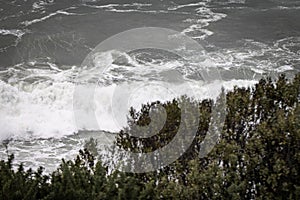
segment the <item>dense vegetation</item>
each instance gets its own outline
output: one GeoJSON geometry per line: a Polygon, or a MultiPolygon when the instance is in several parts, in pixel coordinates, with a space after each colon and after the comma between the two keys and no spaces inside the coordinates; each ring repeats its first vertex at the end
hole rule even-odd
{"type": "MultiPolygon", "coordinates": [[[[155,172],[134,174],[117,171],[108,174],[108,168],[101,162],[94,158],[97,154],[93,140],[88,143],[85,150],[81,151],[74,161],[62,161],[60,167],[50,175],[44,175],[42,167],[36,171],[24,170],[22,163],[17,170],[13,170],[13,156],[9,156],[8,160],[0,162],[0,199],[300,199],[300,107],[299,103],[300,93],[300,75],[297,75],[293,80],[289,81],[281,75],[275,83],[270,79],[263,79],[252,88],[236,88],[226,94],[226,117],[224,127],[215,147],[206,157],[202,158],[198,156],[200,149],[200,144],[208,130],[211,108],[214,102],[207,100],[200,102],[184,97],[165,103],[155,102],[151,104],[144,105],[140,112],[131,109],[127,128],[121,131],[117,136],[116,144],[129,151],[142,152],[152,151],[168,143],[178,130],[180,118],[180,110],[178,103],[183,101],[191,103],[199,113],[199,125],[195,139],[189,149],[175,162],[155,172]],[[166,109],[167,117],[166,123],[157,135],[153,136],[147,140],[130,136],[137,130],[135,124],[145,125],[150,123],[149,113],[150,107],[161,105],[166,109]]],[[[194,124],[182,120],[186,131],[194,124]]]]}

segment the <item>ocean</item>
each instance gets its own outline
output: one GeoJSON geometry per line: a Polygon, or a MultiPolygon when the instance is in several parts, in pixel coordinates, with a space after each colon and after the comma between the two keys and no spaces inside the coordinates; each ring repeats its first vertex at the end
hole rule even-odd
{"type": "MultiPolygon", "coordinates": [[[[184,0],[167,1],[163,0],[16,0],[2,0],[0,10],[0,139],[3,143],[0,147],[0,159],[7,159],[7,153],[15,155],[16,163],[23,162],[26,167],[36,168],[41,165],[45,167],[47,172],[51,172],[59,165],[62,158],[72,159],[90,137],[96,138],[100,146],[112,145],[114,139],[114,135],[126,125],[129,106],[139,109],[142,103],[171,100],[181,95],[187,95],[197,99],[216,98],[222,87],[230,91],[234,86],[245,87],[254,85],[260,78],[269,76],[275,78],[283,72],[290,78],[300,71],[300,0],[204,0],[200,1],[184,0]],[[203,51],[187,61],[165,52],[155,51],[147,49],[128,52],[121,51],[117,48],[97,54],[93,59],[94,66],[83,65],[84,61],[97,45],[109,38],[122,32],[147,27],[157,27],[175,31],[186,36],[203,47],[203,51]],[[98,83],[93,97],[97,103],[90,105],[76,104],[74,98],[75,90],[81,87],[90,87],[89,83],[98,83]],[[212,68],[217,71],[221,79],[205,81],[201,74],[212,68]],[[164,82],[175,82],[176,88],[166,89],[164,82]],[[89,113],[95,115],[97,124],[89,123],[89,113]],[[82,121],[73,115],[76,109],[80,110],[82,121]],[[191,84],[192,93],[188,92],[182,83],[191,84]],[[119,95],[124,88],[129,91],[126,95],[119,95]],[[122,108],[118,108],[117,102],[123,102],[122,108]]],[[[83,93],[79,93],[76,98],[91,98],[83,93]]]]}

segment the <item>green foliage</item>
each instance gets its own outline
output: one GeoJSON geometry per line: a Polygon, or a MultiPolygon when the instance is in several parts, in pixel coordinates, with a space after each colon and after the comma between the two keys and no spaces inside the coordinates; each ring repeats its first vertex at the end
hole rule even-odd
{"type": "Polygon", "coordinates": [[[6,162],[2,160],[0,163],[0,185],[2,189],[0,193],[0,199],[39,199],[43,197],[48,191],[48,182],[49,177],[42,175],[43,168],[38,168],[37,172],[34,172],[30,169],[25,172],[23,166],[21,163],[16,171],[13,170],[12,162],[15,157],[11,154],[6,162]]]}
{"type": "Polygon", "coordinates": [[[288,81],[284,76],[280,76],[275,83],[270,79],[263,79],[252,88],[236,88],[226,94],[226,118],[223,130],[216,145],[207,157],[200,159],[198,155],[201,148],[200,143],[206,135],[209,127],[213,102],[208,100],[200,102],[184,97],[166,103],[156,102],[144,105],[139,113],[131,108],[127,127],[116,136],[116,145],[129,151],[138,152],[151,152],[168,144],[176,134],[180,125],[187,134],[195,125],[195,117],[199,118],[196,137],[189,149],[175,162],[166,167],[152,173],[136,174],[125,173],[117,171],[110,173],[100,160],[94,159],[98,155],[95,140],[90,140],[74,161],[67,161],[63,160],[59,168],[50,175],[43,175],[43,168],[39,168],[36,172],[29,170],[25,171],[21,163],[17,169],[13,170],[13,155],[9,156],[7,161],[0,161],[0,199],[160,199],[300,199],[300,106],[299,102],[300,88],[300,75],[296,75],[292,81],[288,81]],[[153,111],[158,117],[158,122],[164,118],[160,115],[162,106],[166,111],[166,123],[162,125],[158,123],[151,123],[150,109],[157,108],[153,111]],[[152,124],[150,128],[158,133],[147,139],[147,133],[139,133],[142,129],[137,128],[152,124]],[[181,119],[181,103],[186,103],[190,114],[190,118],[181,119]],[[138,134],[145,134],[144,138],[133,137],[138,134]]]}

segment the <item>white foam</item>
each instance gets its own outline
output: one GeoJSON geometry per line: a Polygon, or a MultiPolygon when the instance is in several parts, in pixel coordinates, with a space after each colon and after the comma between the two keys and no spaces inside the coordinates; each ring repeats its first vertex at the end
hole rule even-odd
{"type": "Polygon", "coordinates": [[[243,41],[244,45],[239,48],[233,48],[221,49],[215,52],[210,53],[210,58],[212,58],[212,62],[223,69],[241,70],[246,69],[254,72],[258,74],[281,73],[287,71],[293,70],[297,70],[296,66],[300,62],[299,55],[299,51],[297,51],[300,45],[298,37],[292,37],[290,38],[285,38],[277,41],[270,45],[265,44],[261,42],[256,42],[252,40],[247,40],[243,41]]]}
{"type": "Polygon", "coordinates": [[[195,3],[185,4],[174,6],[168,8],[168,10],[176,10],[187,7],[193,7],[202,6],[206,6],[206,3],[210,1],[202,1],[204,2],[199,2],[195,3]]]}
{"type": "Polygon", "coordinates": [[[112,8],[108,10],[112,12],[125,13],[135,12],[148,13],[167,13],[166,11],[160,10],[146,10],[130,9],[118,9],[112,8]]]}
{"type": "Polygon", "coordinates": [[[202,24],[194,24],[183,30],[182,33],[187,34],[193,34],[190,36],[194,39],[204,39],[209,36],[214,34],[213,33],[213,32],[209,30],[205,29],[202,28],[206,26],[203,26],[203,21],[202,24]]]}
{"type": "Polygon", "coordinates": [[[51,14],[45,16],[41,18],[31,20],[27,20],[20,23],[22,24],[26,26],[27,26],[37,23],[41,22],[48,19],[52,17],[60,14],[65,15],[79,15],[79,14],[67,12],[67,10],[57,10],[56,12],[50,13],[51,14]]]}
{"type": "Polygon", "coordinates": [[[17,29],[9,29],[11,30],[5,29],[0,29],[0,35],[13,35],[19,38],[20,38],[27,32],[17,29]]]}
{"type": "MultiPolygon", "coordinates": [[[[148,62],[150,63],[137,62],[136,57],[117,51],[112,51],[96,54],[93,58],[92,66],[88,66],[81,68],[73,67],[64,71],[47,59],[40,69],[38,61],[29,62],[25,67],[21,64],[0,73],[1,79],[6,81],[0,81],[0,113],[1,121],[0,140],[9,137],[35,137],[39,138],[60,137],[72,134],[81,130],[104,130],[113,132],[118,131],[126,125],[126,117],[130,105],[138,109],[142,104],[158,100],[163,101],[170,100],[184,94],[198,99],[209,98],[216,98],[222,86],[227,90],[232,89],[234,85],[247,87],[255,84],[256,80],[248,80],[210,81],[206,83],[200,78],[188,78],[194,75],[213,68],[228,70],[251,70],[259,74],[263,74],[268,71],[283,72],[295,69],[291,64],[280,64],[275,58],[294,59],[298,58],[297,54],[282,49],[287,44],[296,44],[298,40],[294,39],[285,39],[277,42],[274,47],[251,41],[246,41],[242,49],[227,49],[206,54],[203,60],[196,58],[197,63],[191,62],[187,65],[180,61],[148,62]],[[89,84],[94,84],[99,82],[92,97],[94,99],[89,105],[83,104],[75,108],[82,110],[82,116],[88,116],[92,113],[96,115],[97,124],[83,123],[75,123],[73,109],[74,89],[79,86],[91,88],[89,84]],[[120,97],[120,91],[127,91],[127,99],[123,101],[120,97]],[[125,103],[116,115],[115,109],[118,108],[118,102],[125,103]],[[263,60],[257,60],[261,56],[267,57],[263,60]],[[100,71],[104,66],[106,72],[100,71]],[[116,59],[122,63],[117,64],[116,59]],[[177,72],[174,76],[169,74],[177,72]],[[183,78],[177,79],[177,75],[183,78]]],[[[81,97],[83,101],[89,97],[83,93],[81,97]]],[[[243,71],[239,74],[243,77],[243,71]]]]}
{"type": "MultiPolygon", "coordinates": [[[[0,139],[4,139],[8,137],[23,138],[29,137],[40,138],[61,137],[75,133],[79,130],[103,130],[115,132],[126,126],[129,106],[139,109],[141,104],[158,100],[163,101],[170,100],[184,94],[200,99],[207,98],[215,98],[220,91],[221,86],[221,82],[216,81],[207,85],[200,83],[193,82],[176,85],[171,85],[167,84],[170,87],[165,87],[166,83],[160,82],[155,82],[149,83],[145,86],[140,82],[134,83],[99,87],[95,90],[95,97],[94,106],[81,107],[82,117],[87,116],[94,112],[98,122],[97,126],[89,126],[89,124],[76,124],[73,117],[73,94],[75,85],[68,83],[55,83],[50,86],[40,84],[34,88],[25,88],[22,90],[4,83],[0,82],[1,95],[0,100],[0,114],[1,120],[0,124],[1,128],[0,135],[0,139]],[[130,101],[126,102],[121,112],[114,113],[114,109],[119,107],[117,103],[125,99],[114,99],[118,94],[115,93],[117,87],[124,87],[125,85],[128,91],[133,91],[129,96],[130,101]]],[[[231,89],[235,84],[249,86],[255,81],[248,81],[234,80],[224,83],[225,89],[231,89]]]]}
{"type": "Polygon", "coordinates": [[[300,6],[292,6],[288,7],[284,6],[279,6],[273,9],[286,10],[299,10],[300,8],[300,6]]]}
{"type": "MultiPolygon", "coordinates": [[[[56,65],[49,63],[49,68],[38,69],[37,62],[29,62],[31,68],[18,66],[1,73],[0,75],[6,78],[6,74],[15,74],[5,82],[0,80],[0,89],[1,93],[0,98],[0,141],[9,137],[18,138],[49,138],[53,137],[58,138],[73,134],[81,130],[103,130],[113,132],[118,131],[127,124],[128,109],[132,106],[139,110],[141,104],[158,100],[163,101],[171,100],[185,94],[196,99],[211,98],[216,98],[221,89],[222,85],[228,90],[236,83],[240,86],[253,84],[253,81],[248,81],[234,80],[226,82],[215,81],[206,83],[185,78],[185,76],[178,81],[166,76],[173,70],[179,70],[178,76],[182,70],[183,74],[192,73],[194,69],[178,69],[181,63],[175,62],[167,62],[156,65],[151,64],[147,65],[140,64],[130,58],[127,54],[111,51],[95,56],[94,67],[80,69],[73,67],[68,70],[61,70],[56,65]],[[83,88],[79,102],[85,102],[75,107],[81,113],[80,117],[88,119],[91,115],[95,115],[98,123],[95,125],[88,120],[78,121],[74,120],[74,90],[79,87],[83,88]],[[114,60],[122,55],[132,66],[119,66],[122,70],[118,73],[109,76],[110,72],[118,69],[118,66],[113,64],[114,60]],[[109,65],[112,70],[99,76],[99,67],[109,65]],[[93,84],[97,84],[98,79],[103,80],[92,93],[92,97],[87,96],[89,89],[93,89],[93,84]],[[157,74],[149,79],[147,77],[150,73],[157,74]],[[93,98],[93,101],[86,102],[88,98],[93,98]],[[74,84],[73,76],[78,77],[74,84]],[[127,91],[126,95],[121,94],[127,91]],[[127,100],[122,98],[127,96],[127,100]],[[124,71],[129,73],[122,74],[124,71]],[[92,84],[89,80],[93,80],[92,84]],[[121,106],[117,103],[122,103],[121,106]]],[[[202,62],[203,68],[211,67],[212,63],[209,61],[202,62]]],[[[184,67],[182,64],[180,68],[184,67]]]]}
{"type": "Polygon", "coordinates": [[[73,121],[72,103],[73,89],[74,85],[70,83],[53,83],[50,85],[46,83],[41,83],[35,86],[26,85],[22,87],[21,82],[16,88],[10,85],[0,81],[1,98],[0,99],[0,119],[1,117],[0,126],[1,127],[0,134],[0,139],[5,139],[8,135],[17,138],[36,137],[40,138],[60,137],[64,135],[71,134],[77,131],[73,121]]]}
{"type": "Polygon", "coordinates": [[[275,70],[279,73],[280,73],[291,70],[295,70],[294,69],[292,66],[288,65],[285,65],[280,67],[276,69],[275,70]]]}
{"type": "Polygon", "coordinates": [[[135,12],[144,13],[170,13],[166,10],[151,10],[147,9],[147,10],[144,8],[148,8],[152,6],[152,4],[144,3],[132,3],[130,4],[113,4],[99,5],[95,5],[85,4],[85,6],[92,8],[99,9],[103,9],[110,12],[125,13],[135,12]]]}
{"type": "Polygon", "coordinates": [[[114,4],[98,5],[94,5],[86,4],[84,5],[92,8],[94,8],[107,9],[111,11],[123,11],[119,9],[116,9],[116,7],[126,8],[129,7],[135,7],[137,8],[148,7],[152,6],[152,4],[140,3],[132,3],[130,4],[114,4]]]}
{"type": "Polygon", "coordinates": [[[242,4],[245,4],[246,2],[246,0],[229,0],[228,3],[242,4]]]}
{"type": "Polygon", "coordinates": [[[54,1],[55,0],[50,0],[46,1],[40,0],[41,1],[34,2],[32,6],[34,10],[36,10],[43,9],[41,10],[45,9],[45,6],[49,5],[53,5],[54,1]]]}
{"type": "Polygon", "coordinates": [[[197,7],[194,11],[198,14],[194,16],[198,17],[196,18],[189,18],[185,20],[184,21],[184,22],[192,24],[186,28],[181,32],[191,37],[195,39],[202,39],[202,40],[213,34],[213,32],[205,28],[205,27],[209,26],[209,24],[213,22],[218,21],[226,17],[228,15],[221,13],[216,13],[211,10],[207,5],[208,0],[207,2],[202,2],[190,4],[176,6],[174,9],[176,10],[177,9],[185,7],[197,7]]]}

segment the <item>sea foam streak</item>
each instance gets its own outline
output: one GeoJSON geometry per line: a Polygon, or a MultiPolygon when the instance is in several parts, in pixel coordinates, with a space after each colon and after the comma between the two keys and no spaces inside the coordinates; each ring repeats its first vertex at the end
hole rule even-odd
{"type": "Polygon", "coordinates": [[[202,6],[195,9],[197,18],[192,18],[194,19],[188,18],[183,22],[192,23],[189,27],[183,30],[182,32],[190,36],[195,39],[204,39],[213,34],[213,32],[204,28],[213,22],[218,21],[226,17],[228,15],[221,13],[215,13],[209,8],[208,8],[206,4],[202,5],[203,4],[198,4],[202,6]]]}
{"type": "Polygon", "coordinates": [[[11,30],[4,29],[0,29],[0,35],[13,35],[19,38],[21,38],[26,32],[23,31],[18,29],[9,29],[11,30]]]}
{"type": "Polygon", "coordinates": [[[29,26],[33,24],[41,22],[50,18],[57,15],[80,15],[76,13],[72,13],[67,11],[69,9],[64,9],[66,10],[58,10],[43,17],[37,19],[22,21],[24,22],[20,23],[26,26],[29,26]]]}

